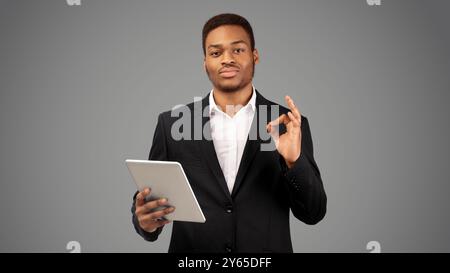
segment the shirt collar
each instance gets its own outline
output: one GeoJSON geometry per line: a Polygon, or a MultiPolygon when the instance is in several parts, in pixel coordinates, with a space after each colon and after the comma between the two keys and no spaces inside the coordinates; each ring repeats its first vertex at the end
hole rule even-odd
{"type": "MultiPolygon", "coordinates": [[[[222,112],[215,102],[213,95],[213,93],[214,89],[212,89],[209,96],[209,115],[211,115],[211,112],[214,111],[220,111],[222,112]]],[[[256,107],[256,94],[254,85],[252,83],[252,95],[248,103],[242,108],[246,108],[250,105],[252,111],[255,111],[256,107]]]]}

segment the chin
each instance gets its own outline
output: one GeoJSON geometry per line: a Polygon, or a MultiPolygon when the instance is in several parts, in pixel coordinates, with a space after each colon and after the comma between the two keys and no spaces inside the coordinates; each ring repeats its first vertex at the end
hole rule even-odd
{"type": "Polygon", "coordinates": [[[217,85],[221,90],[225,92],[229,92],[229,93],[237,91],[242,87],[241,84],[237,83],[218,83],[218,85],[217,85]]]}
{"type": "Polygon", "coordinates": [[[223,92],[231,93],[235,92],[239,90],[239,86],[220,86],[220,90],[225,91],[223,92]]]}

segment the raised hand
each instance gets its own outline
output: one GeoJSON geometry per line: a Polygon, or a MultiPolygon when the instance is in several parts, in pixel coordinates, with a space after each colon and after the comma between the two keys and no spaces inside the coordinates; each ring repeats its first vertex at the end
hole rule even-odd
{"type": "Polygon", "coordinates": [[[271,135],[275,142],[277,150],[283,157],[288,167],[291,168],[292,166],[299,157],[301,153],[301,140],[302,136],[301,131],[301,115],[299,110],[295,105],[293,101],[289,96],[285,96],[285,99],[290,110],[287,115],[283,114],[276,119],[272,121],[267,124],[266,129],[270,135],[271,135]],[[281,135],[278,135],[278,130],[273,129],[273,126],[277,126],[282,123],[286,125],[287,132],[281,135]]]}

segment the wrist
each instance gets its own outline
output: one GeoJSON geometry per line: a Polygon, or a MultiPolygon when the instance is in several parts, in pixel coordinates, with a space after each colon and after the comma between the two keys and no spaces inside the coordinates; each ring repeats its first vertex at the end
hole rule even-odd
{"type": "Polygon", "coordinates": [[[295,162],[290,162],[292,161],[285,160],[286,166],[287,164],[288,169],[291,169],[295,162]]]}
{"type": "Polygon", "coordinates": [[[296,161],[300,158],[300,155],[299,155],[294,159],[296,160],[291,160],[285,159],[285,162],[288,168],[291,169],[294,165],[296,161]]]}

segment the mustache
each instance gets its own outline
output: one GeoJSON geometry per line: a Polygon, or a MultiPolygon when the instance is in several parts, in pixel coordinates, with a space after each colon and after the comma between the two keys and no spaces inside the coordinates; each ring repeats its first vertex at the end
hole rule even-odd
{"type": "Polygon", "coordinates": [[[223,70],[232,68],[235,69],[239,70],[240,69],[239,66],[233,65],[226,65],[224,66],[219,69],[219,73],[221,73],[223,70]]]}

